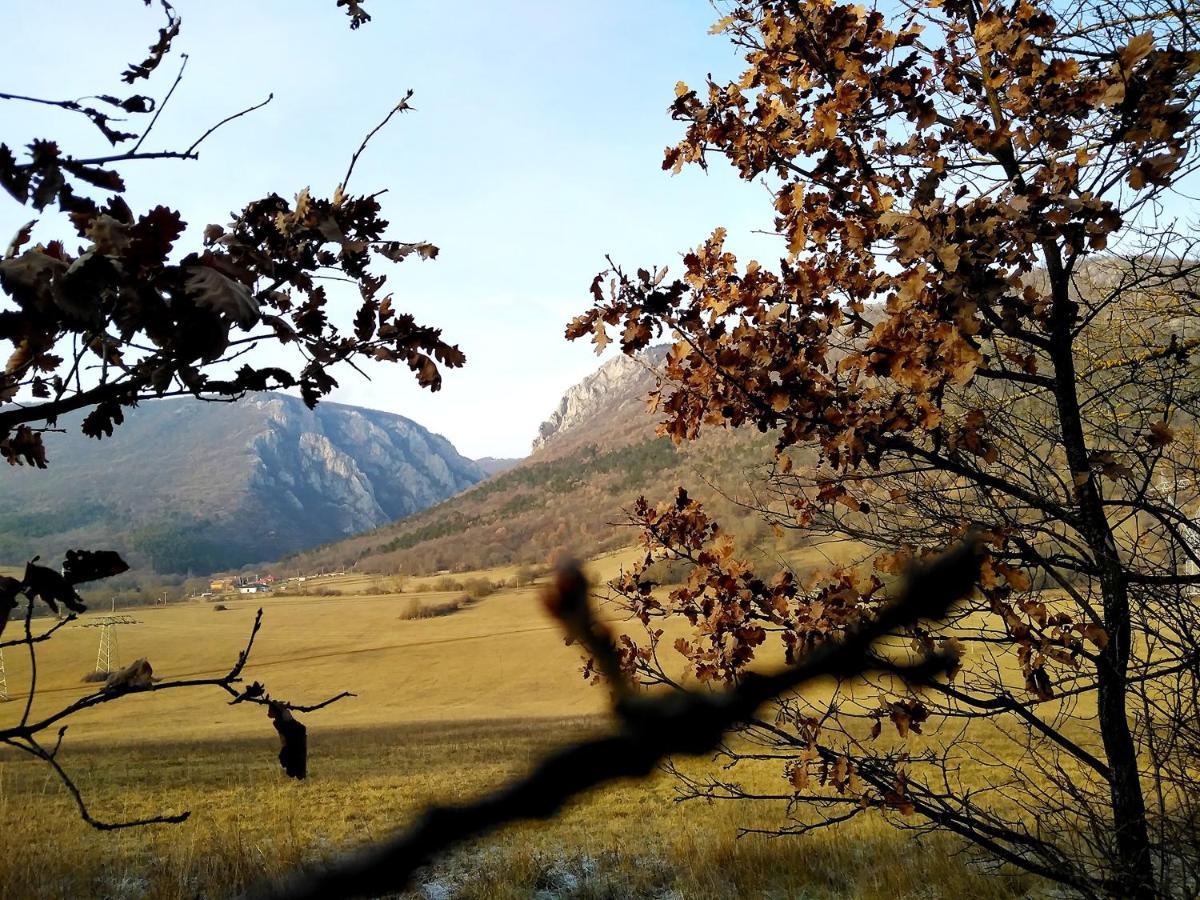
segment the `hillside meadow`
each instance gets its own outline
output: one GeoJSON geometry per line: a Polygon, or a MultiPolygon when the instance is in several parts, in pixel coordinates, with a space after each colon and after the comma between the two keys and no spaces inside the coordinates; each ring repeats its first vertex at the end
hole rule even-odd
{"type": "MultiPolygon", "coordinates": [[[[302,718],[309,728],[309,779],[287,780],[276,763],[277,739],[262,707],[229,706],[222,691],[204,689],[135,695],[74,718],[59,758],[76,779],[95,816],[110,819],[192,810],[186,823],[111,833],[95,832],[80,820],[68,796],[47,768],[8,752],[0,760],[0,797],[11,851],[0,865],[0,897],[223,897],[238,893],[257,879],[391,833],[431,802],[465,800],[520,772],[548,750],[606,727],[606,692],[583,683],[579,656],[539,607],[536,586],[506,588],[444,616],[409,618],[412,603],[439,605],[456,594],[395,592],[401,583],[369,575],[318,579],[318,587],[338,596],[289,596],[276,594],[223,600],[227,611],[205,602],[136,610],[140,623],[119,629],[121,660],[146,656],[162,678],[218,675],[227,670],[243,645],[259,604],[266,609],[264,626],[246,674],[282,697],[308,703],[347,689],[358,695],[302,718]]],[[[1028,877],[989,874],[977,868],[948,839],[897,832],[874,816],[799,839],[738,838],[738,828],[779,824],[779,806],[675,803],[672,780],[661,774],[644,783],[622,783],[591,792],[548,824],[516,825],[451,854],[421,874],[413,897],[695,897],[755,895],[785,897],[1012,897],[1040,895],[1042,889],[1028,877]]],[[[58,708],[87,690],[79,679],[95,665],[97,630],[71,625],[39,649],[39,685],[34,714],[58,708]]],[[[20,717],[28,663],[11,648],[6,660],[12,701],[0,706],[0,722],[20,717]]],[[[778,765],[765,765],[749,775],[766,793],[785,789],[778,765]]],[[[610,577],[632,552],[624,550],[592,561],[595,577],[610,577]]],[[[512,567],[469,574],[495,581],[512,580],[512,567]]],[[[706,760],[688,760],[687,772],[713,771],[706,760]]]]}

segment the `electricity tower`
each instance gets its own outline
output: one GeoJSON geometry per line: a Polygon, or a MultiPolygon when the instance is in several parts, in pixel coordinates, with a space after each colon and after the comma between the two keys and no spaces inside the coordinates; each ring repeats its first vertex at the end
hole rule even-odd
{"type": "MultiPolygon", "coordinates": [[[[1172,481],[1165,477],[1160,477],[1154,488],[1155,492],[1186,516],[1178,533],[1187,549],[1180,572],[1178,562],[1176,566],[1176,573],[1194,577],[1200,574],[1200,569],[1195,560],[1200,554],[1200,525],[1196,505],[1196,480],[1190,476],[1181,476],[1172,481]],[[1189,496],[1186,509],[1179,504],[1178,495],[1180,487],[1184,488],[1189,496]]],[[[1200,587],[1193,584],[1184,585],[1182,592],[1186,595],[1194,597],[1200,594],[1200,587]]]]}
{"type": "Polygon", "coordinates": [[[6,674],[3,651],[3,648],[0,648],[0,702],[7,702],[9,699],[6,674]]]}
{"type": "Polygon", "coordinates": [[[81,623],[81,627],[101,628],[99,645],[95,669],[97,673],[111,673],[117,671],[120,666],[119,653],[116,630],[116,625],[130,625],[141,624],[141,622],[128,615],[115,615],[115,598],[112,607],[113,613],[91,622],[81,623]]]}

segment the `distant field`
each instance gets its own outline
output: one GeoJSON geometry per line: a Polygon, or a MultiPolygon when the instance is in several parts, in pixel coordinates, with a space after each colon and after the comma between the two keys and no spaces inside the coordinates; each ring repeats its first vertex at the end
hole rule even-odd
{"type": "MultiPolygon", "coordinates": [[[[604,693],[588,687],[578,675],[579,652],[564,645],[560,628],[542,612],[533,586],[499,592],[449,617],[405,622],[401,617],[412,597],[431,603],[461,594],[359,594],[295,597],[274,593],[220,598],[229,609],[217,612],[215,603],[200,602],[131,610],[142,624],[119,627],[118,642],[123,663],[147,656],[157,676],[172,678],[218,675],[228,670],[245,644],[257,607],[265,608],[264,625],[245,673],[247,681],[262,680],[274,694],[305,704],[348,689],[359,695],[313,715],[313,730],[420,722],[507,717],[591,715],[603,711],[604,693]]],[[[225,737],[273,733],[262,710],[224,704],[224,693],[215,689],[139,695],[83,713],[71,727],[71,742],[225,737]]],[[[71,625],[39,648],[39,689],[34,711],[50,711],[89,689],[79,679],[95,665],[98,630],[71,625]]],[[[11,648],[6,658],[11,697],[18,699],[28,678],[27,659],[11,648]]],[[[303,588],[353,591],[379,579],[347,575],[307,581],[303,588]]],[[[600,577],[616,572],[621,554],[600,559],[595,567],[600,577]]],[[[19,703],[0,704],[0,725],[19,717],[19,703]]],[[[84,614],[80,626],[105,614],[84,614]]]]}
{"type": "MultiPolygon", "coordinates": [[[[310,778],[302,784],[286,780],[274,759],[278,741],[261,707],[229,706],[217,689],[137,695],[80,716],[70,728],[61,756],[98,816],[116,818],[191,809],[194,815],[185,825],[103,835],[85,826],[47,769],[9,754],[0,758],[0,806],[10,848],[0,864],[0,897],[220,897],[235,893],[260,876],[390,832],[434,799],[463,799],[498,783],[553,746],[604,727],[605,693],[581,681],[578,654],[541,610],[533,587],[502,590],[452,615],[418,621],[400,618],[412,593],[353,594],[399,585],[353,575],[305,583],[348,592],[336,597],[247,596],[225,601],[227,612],[205,602],[134,611],[141,624],[121,627],[117,637],[123,662],[145,655],[163,678],[223,673],[241,649],[258,605],[266,609],[265,624],[246,677],[262,680],[279,696],[306,703],[346,689],[359,696],[303,718],[309,728],[310,778]]],[[[757,895],[821,897],[970,896],[982,899],[1028,895],[1029,879],[987,877],[948,852],[952,845],[938,838],[918,844],[876,820],[801,840],[737,839],[737,825],[778,823],[778,810],[673,804],[671,780],[660,776],[649,785],[623,784],[593,792],[550,825],[518,826],[458,853],[423,876],[424,896],[525,897],[545,889],[553,897],[711,897],[757,895]]],[[[79,678],[94,666],[98,630],[71,626],[39,650],[39,711],[55,709],[85,690],[79,678]]],[[[19,718],[27,661],[10,648],[7,679],[15,701],[0,706],[0,723],[19,718]]],[[[609,577],[633,554],[626,550],[593,562],[597,577],[609,577]]],[[[780,773],[773,767],[762,771],[763,786],[778,792],[780,773]]],[[[511,569],[468,575],[507,579],[511,569]]],[[[435,603],[451,594],[423,594],[417,601],[435,603]]]]}

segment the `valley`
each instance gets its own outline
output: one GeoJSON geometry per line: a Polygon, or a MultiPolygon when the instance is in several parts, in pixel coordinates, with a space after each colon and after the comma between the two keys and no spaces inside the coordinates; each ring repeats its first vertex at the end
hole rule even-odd
{"type": "Polygon", "coordinates": [[[545,565],[561,552],[585,555],[615,551],[632,543],[636,536],[623,524],[630,504],[641,494],[656,503],[671,497],[680,485],[705,502],[748,550],[776,543],[749,506],[771,458],[772,436],[746,431],[719,431],[680,446],[656,434],[657,418],[647,402],[666,350],[657,346],[636,359],[617,355],[567,391],[533,439],[531,455],[451,498],[385,526],[291,555],[278,571],[348,568],[374,573],[423,575],[442,570],[458,571],[510,564],[545,565]]]}
{"type": "MultiPolygon", "coordinates": [[[[38,815],[10,815],[7,839],[26,848],[0,868],[0,897],[104,896],[151,898],[234,895],[261,878],[393,832],[431,802],[465,800],[518,774],[546,751],[605,729],[608,693],[579,677],[580,656],[540,607],[537,585],[502,587],[452,615],[422,620],[402,620],[406,603],[439,604],[451,594],[375,576],[348,575],[314,580],[334,597],[286,594],[226,599],[224,612],[203,601],[137,611],[141,624],[118,627],[122,662],[145,654],[162,678],[214,676],[225,672],[244,644],[257,606],[265,608],[264,628],[245,673],[279,696],[307,704],[347,689],[358,695],[301,718],[309,729],[309,779],[297,783],[284,776],[274,758],[279,744],[262,707],[229,706],[215,688],[134,695],[74,717],[60,756],[96,817],[119,818],[191,810],[186,823],[109,834],[95,831],[78,818],[65,791],[46,771],[7,750],[0,757],[0,804],[7,813],[36,807],[38,815]]],[[[676,805],[672,779],[659,775],[646,784],[616,784],[582,797],[548,827],[524,823],[472,844],[423,872],[411,897],[526,897],[544,890],[555,896],[709,896],[755,892],[793,896],[886,898],[917,893],[933,877],[946,890],[987,900],[1025,896],[1037,885],[1019,876],[997,881],[950,854],[942,838],[917,845],[876,819],[780,846],[762,837],[739,837],[739,828],[772,822],[775,812],[718,805],[676,805]]],[[[33,710],[47,713],[89,690],[79,678],[95,664],[96,630],[71,626],[39,650],[40,686],[33,710]]],[[[631,555],[620,551],[589,562],[594,579],[611,578],[631,555]]],[[[465,573],[465,578],[504,584],[517,574],[511,567],[465,573]]],[[[0,709],[0,725],[19,719],[24,700],[17,691],[0,709]]],[[[10,686],[28,678],[20,653],[7,657],[10,686]]],[[[764,790],[778,790],[780,771],[768,765],[755,775],[764,790]]],[[[705,761],[684,761],[687,771],[707,772],[705,761]]]]}
{"type": "Polygon", "coordinates": [[[493,900],[1068,900],[1198,900],[1200,880],[1200,245],[1190,218],[1200,174],[1200,2],[931,0],[862,6],[823,1],[391,4],[380,0],[144,3],[9,4],[0,107],[0,348],[0,900],[493,900]]]}

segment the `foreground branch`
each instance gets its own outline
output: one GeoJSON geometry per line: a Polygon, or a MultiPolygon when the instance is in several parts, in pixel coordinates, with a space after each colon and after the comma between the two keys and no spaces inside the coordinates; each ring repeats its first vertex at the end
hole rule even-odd
{"type": "MultiPolygon", "coordinates": [[[[873,642],[894,629],[922,618],[939,617],[971,590],[979,571],[979,545],[973,538],[912,575],[902,595],[870,625],[838,642],[820,647],[796,665],[769,675],[747,674],[736,688],[721,694],[686,692],[651,698],[632,697],[623,679],[614,682],[619,727],[613,734],[568,747],[549,756],[526,777],[472,803],[431,808],[409,830],[380,845],[315,872],[300,874],[260,890],[259,897],[323,900],[377,895],[404,889],[414,872],[445,850],[511,822],[552,817],[568,800],[584,791],[621,778],[646,776],[666,757],[677,754],[698,755],[717,749],[725,733],[754,714],[762,704],[822,676],[850,677],[882,665],[914,682],[923,682],[946,669],[951,660],[935,656],[911,665],[885,663],[869,652],[873,642]]],[[[577,569],[564,569],[547,598],[547,605],[567,626],[572,636],[584,643],[611,677],[614,653],[610,639],[587,608],[587,583],[577,569]]]]}
{"type": "MultiPolygon", "coordinates": [[[[314,704],[304,705],[271,699],[259,682],[239,691],[243,671],[248,662],[263,622],[263,611],[259,608],[246,643],[229,671],[219,677],[154,681],[147,676],[143,682],[117,685],[110,681],[101,688],[36,721],[29,721],[29,710],[36,692],[36,681],[31,681],[26,713],[19,724],[0,730],[0,744],[15,748],[50,766],[74,801],[83,820],[98,830],[110,831],[149,825],[183,823],[191,812],[154,816],[133,820],[110,822],[97,818],[91,813],[79,788],[57,758],[67,726],[61,724],[53,750],[48,750],[38,741],[38,735],[81,711],[119,700],[128,695],[184,688],[217,687],[232,697],[231,704],[246,702],[267,706],[273,704],[295,712],[316,711],[355,694],[345,691],[314,704]]],[[[23,639],[6,642],[0,646],[29,645],[34,675],[36,671],[35,645],[48,639],[64,625],[77,619],[74,613],[39,635],[33,636],[28,627],[30,616],[26,615],[26,635],[23,639]]]]}

